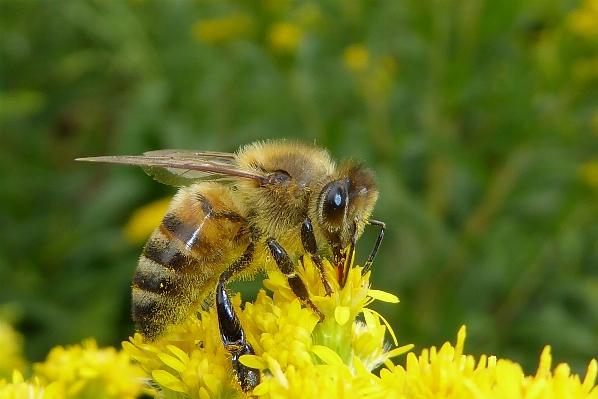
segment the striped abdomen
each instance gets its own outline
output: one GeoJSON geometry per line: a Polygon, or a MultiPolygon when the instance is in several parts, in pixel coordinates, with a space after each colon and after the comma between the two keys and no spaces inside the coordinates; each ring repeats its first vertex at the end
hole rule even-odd
{"type": "Polygon", "coordinates": [[[198,307],[209,293],[213,292],[219,276],[242,252],[249,243],[245,228],[246,220],[238,213],[231,196],[233,192],[228,188],[220,184],[203,182],[180,190],[173,200],[160,226],[154,231],[146,245],[140,258],[134,275],[132,293],[132,315],[139,331],[148,339],[154,340],[167,331],[169,326],[183,322],[188,315],[198,307]]]}

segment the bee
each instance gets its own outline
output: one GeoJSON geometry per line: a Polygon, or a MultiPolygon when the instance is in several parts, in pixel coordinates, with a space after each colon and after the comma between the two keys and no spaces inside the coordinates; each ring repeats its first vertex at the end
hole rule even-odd
{"type": "Polygon", "coordinates": [[[221,340],[232,357],[233,368],[242,389],[247,393],[260,383],[260,372],[239,363],[239,356],[254,353],[234,310],[225,286],[232,278],[250,278],[271,264],[284,274],[292,291],[323,320],[324,316],[311,301],[307,288],[295,269],[296,261],[307,255],[316,266],[327,295],[333,294],[321,259],[326,256],[335,267],[338,280],[343,287],[354,255],[355,243],[367,224],[381,227],[377,241],[363,269],[364,274],[370,267],[384,236],[385,224],[369,218],[379,194],[374,173],[361,163],[350,160],[337,166],[325,149],[292,141],[274,140],[249,144],[240,148],[236,153],[178,150],[163,150],[147,152],[140,156],[108,156],[77,159],[84,161],[137,165],[160,182],[181,187],[174,197],[159,227],[155,229],[144,248],[134,274],[132,288],[132,316],[137,328],[146,339],[153,341],[164,335],[174,325],[182,323],[188,315],[207,303],[212,294],[218,316],[221,340]]]}

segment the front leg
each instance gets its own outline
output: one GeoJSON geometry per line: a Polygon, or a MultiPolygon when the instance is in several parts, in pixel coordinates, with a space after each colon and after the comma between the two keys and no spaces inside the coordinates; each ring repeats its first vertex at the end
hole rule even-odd
{"type": "Polygon", "coordinates": [[[257,369],[250,368],[242,364],[238,359],[243,355],[255,353],[251,345],[247,342],[245,333],[237,316],[227,292],[226,291],[226,284],[230,278],[250,264],[253,258],[255,245],[252,241],[245,251],[243,255],[221,274],[216,290],[216,307],[219,325],[221,339],[225,348],[232,356],[232,366],[238,380],[244,392],[248,392],[252,390],[260,383],[260,371],[257,369]]]}
{"type": "Polygon", "coordinates": [[[307,216],[302,223],[301,232],[301,238],[302,244],[304,249],[310,257],[313,262],[316,266],[318,270],[326,292],[326,296],[331,296],[333,291],[326,278],[324,266],[320,257],[318,253],[318,249],[316,240],[311,221],[307,216]]]}
{"type": "Polygon", "coordinates": [[[371,219],[366,220],[366,224],[380,227],[380,231],[374,247],[363,267],[362,272],[362,276],[366,274],[369,270],[377,253],[383,239],[386,227],[385,223],[383,222],[371,219]]]}
{"type": "Polygon", "coordinates": [[[266,242],[275,261],[279,269],[287,278],[290,287],[295,295],[301,300],[308,304],[312,309],[317,314],[321,322],[326,318],[309,298],[309,293],[302,279],[297,275],[295,266],[290,257],[284,249],[274,238],[268,238],[266,242]]]}

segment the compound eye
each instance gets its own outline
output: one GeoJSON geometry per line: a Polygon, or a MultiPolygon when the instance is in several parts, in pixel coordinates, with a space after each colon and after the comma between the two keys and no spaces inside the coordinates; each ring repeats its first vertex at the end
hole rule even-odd
{"type": "Polygon", "coordinates": [[[328,222],[338,225],[342,222],[347,204],[347,186],[340,181],[335,181],[330,183],[326,186],[325,195],[322,208],[323,213],[328,222]]]}

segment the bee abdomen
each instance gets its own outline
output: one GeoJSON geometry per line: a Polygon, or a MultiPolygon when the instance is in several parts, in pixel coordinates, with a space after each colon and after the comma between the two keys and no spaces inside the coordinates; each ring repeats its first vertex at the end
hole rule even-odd
{"type": "Polygon", "coordinates": [[[133,286],[140,289],[160,295],[172,297],[177,295],[177,291],[179,291],[183,282],[183,278],[173,271],[142,255],[134,274],[133,282],[133,286]]]}
{"type": "Polygon", "coordinates": [[[152,236],[144,248],[141,259],[145,258],[174,272],[186,272],[193,261],[188,255],[183,253],[175,244],[175,243],[166,239],[158,229],[152,236]]]}
{"type": "Polygon", "coordinates": [[[180,322],[182,314],[176,304],[171,299],[149,291],[142,290],[134,286],[132,292],[133,296],[132,317],[136,324],[137,329],[141,332],[143,336],[151,341],[153,341],[163,334],[169,325],[180,322]]]}
{"type": "Polygon", "coordinates": [[[145,247],[133,276],[132,304],[132,317],[141,333],[150,340],[154,340],[164,333],[170,325],[181,323],[189,312],[191,307],[196,300],[198,293],[191,288],[194,277],[190,273],[196,261],[180,249],[176,241],[168,239],[158,228],[152,235],[145,247]]]}
{"type": "Polygon", "coordinates": [[[163,219],[161,224],[153,233],[143,251],[133,278],[132,303],[132,315],[139,331],[149,340],[154,340],[167,333],[171,326],[182,323],[192,311],[202,305],[203,301],[215,287],[219,276],[240,251],[248,237],[243,228],[245,221],[234,209],[234,204],[221,198],[225,194],[229,195],[229,189],[218,185],[207,185],[184,188],[176,195],[170,209],[163,219]]]}

